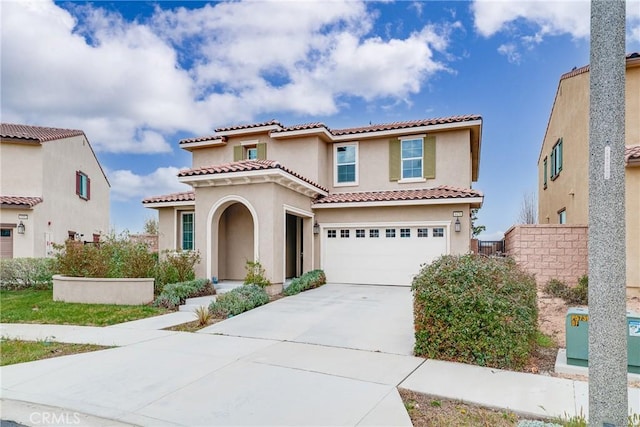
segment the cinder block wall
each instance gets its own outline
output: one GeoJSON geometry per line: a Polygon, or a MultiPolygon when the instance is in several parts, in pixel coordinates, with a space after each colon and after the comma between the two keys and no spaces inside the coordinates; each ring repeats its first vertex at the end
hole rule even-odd
{"type": "Polygon", "coordinates": [[[542,286],[550,279],[554,278],[562,281],[569,285],[575,285],[579,277],[588,274],[588,227],[584,225],[571,225],[537,224],[535,225],[517,225],[510,228],[505,234],[505,251],[507,255],[511,256],[528,272],[535,275],[538,286],[542,286]]]}

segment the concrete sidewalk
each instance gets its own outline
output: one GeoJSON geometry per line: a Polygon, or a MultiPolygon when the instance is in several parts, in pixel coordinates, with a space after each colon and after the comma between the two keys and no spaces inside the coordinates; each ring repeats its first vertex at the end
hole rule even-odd
{"type": "MultiPolygon", "coordinates": [[[[78,414],[82,425],[112,425],[195,426],[222,425],[383,425],[405,426],[412,425],[396,388],[400,387],[436,396],[512,411],[536,418],[588,414],[588,386],[586,382],[411,357],[412,333],[410,290],[389,287],[327,286],[292,297],[288,297],[194,333],[154,330],[193,320],[193,313],[175,313],[103,328],[71,326],[0,324],[0,335],[6,338],[100,344],[118,348],[1,367],[2,419],[12,419],[26,425],[43,425],[28,419],[35,413],[78,414]]],[[[629,388],[629,409],[640,414],[640,389],[629,388]]]]}

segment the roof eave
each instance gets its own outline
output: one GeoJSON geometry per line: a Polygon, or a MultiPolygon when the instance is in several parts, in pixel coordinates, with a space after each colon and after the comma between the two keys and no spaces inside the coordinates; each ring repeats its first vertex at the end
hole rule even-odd
{"type": "Polygon", "coordinates": [[[458,204],[470,204],[472,208],[481,208],[483,201],[483,196],[479,196],[477,197],[464,197],[448,198],[426,199],[401,200],[385,201],[351,202],[317,203],[312,204],[312,209],[348,208],[388,207],[391,206],[408,206],[435,205],[458,204]]]}

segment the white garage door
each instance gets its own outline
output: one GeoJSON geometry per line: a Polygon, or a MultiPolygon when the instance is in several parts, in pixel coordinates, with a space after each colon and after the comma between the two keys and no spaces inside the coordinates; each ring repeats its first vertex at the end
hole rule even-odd
{"type": "Polygon", "coordinates": [[[323,268],[329,282],[338,283],[408,285],[419,271],[422,264],[428,263],[441,255],[448,253],[448,243],[447,228],[443,226],[384,226],[366,227],[327,227],[323,229],[323,268]]]}

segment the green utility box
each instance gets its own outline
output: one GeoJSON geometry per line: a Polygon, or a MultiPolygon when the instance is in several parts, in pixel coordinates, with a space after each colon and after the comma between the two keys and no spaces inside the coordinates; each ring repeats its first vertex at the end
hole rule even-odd
{"type": "MultiPolygon", "coordinates": [[[[566,344],[567,364],[577,366],[588,366],[588,321],[589,319],[588,310],[583,308],[569,308],[566,318],[566,344]]],[[[640,314],[631,312],[627,312],[627,337],[628,359],[628,372],[633,373],[640,373],[640,314]]]]}

